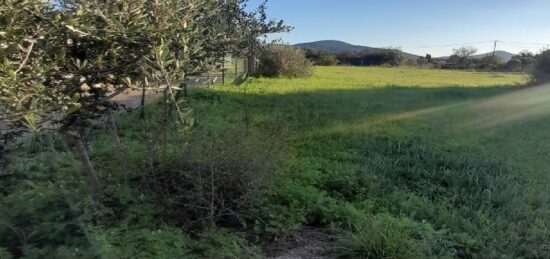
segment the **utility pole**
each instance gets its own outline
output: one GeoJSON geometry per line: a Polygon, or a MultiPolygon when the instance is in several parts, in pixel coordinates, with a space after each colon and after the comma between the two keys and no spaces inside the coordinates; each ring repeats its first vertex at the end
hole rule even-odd
{"type": "Polygon", "coordinates": [[[496,49],[498,40],[495,40],[494,43],[494,47],[492,55],[494,58],[496,54],[496,49]]]}

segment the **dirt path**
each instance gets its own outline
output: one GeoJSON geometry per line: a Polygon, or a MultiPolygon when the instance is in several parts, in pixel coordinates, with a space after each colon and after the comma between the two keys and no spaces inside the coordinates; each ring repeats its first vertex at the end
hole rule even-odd
{"type": "Polygon", "coordinates": [[[293,235],[279,240],[273,244],[269,245],[265,250],[266,257],[270,259],[324,259],[335,258],[339,257],[334,252],[334,244],[335,242],[334,237],[328,234],[322,229],[308,227],[304,227],[293,235]]]}
{"type": "MultiPolygon", "coordinates": [[[[123,105],[128,108],[135,108],[140,107],[141,103],[142,90],[135,90],[129,89],[113,98],[112,101],[123,105]]],[[[20,136],[14,139],[7,141],[4,139],[6,138],[5,134],[7,134],[11,131],[7,124],[7,123],[0,121],[0,151],[4,150],[17,145],[23,142],[34,135],[31,133],[24,133],[20,136]]],[[[158,95],[152,92],[146,93],[146,103],[149,103],[155,99],[158,95]]],[[[55,130],[56,126],[52,125],[50,126],[46,125],[43,130],[55,130]]]]}
{"type": "MultiPolygon", "coordinates": [[[[127,108],[134,109],[140,107],[141,103],[142,91],[138,89],[138,90],[127,89],[127,90],[113,98],[112,101],[125,106],[127,108]]],[[[25,133],[19,137],[13,140],[6,141],[5,138],[6,138],[5,134],[7,134],[11,131],[5,122],[0,121],[0,152],[9,148],[17,145],[32,137],[33,133],[25,133]]],[[[206,87],[214,83],[220,83],[220,78],[216,76],[207,77],[205,76],[196,76],[188,78],[188,88],[189,90],[206,87]]],[[[152,91],[148,91],[146,94],[145,102],[149,103],[156,99],[160,95],[152,91]]],[[[50,130],[55,130],[55,128],[51,128],[50,130]]]]}

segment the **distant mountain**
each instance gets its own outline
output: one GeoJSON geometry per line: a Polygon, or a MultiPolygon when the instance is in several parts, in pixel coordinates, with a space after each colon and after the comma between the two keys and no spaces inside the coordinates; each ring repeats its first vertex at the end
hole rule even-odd
{"type": "MultiPolygon", "coordinates": [[[[501,58],[503,62],[508,62],[512,57],[516,55],[517,54],[509,53],[511,52],[501,51],[500,50],[495,52],[495,56],[499,57],[501,58]]],[[[489,53],[480,54],[478,55],[474,55],[473,58],[482,58],[487,56],[491,56],[494,54],[491,52],[489,53]]]]}
{"type": "Polygon", "coordinates": [[[345,42],[333,40],[325,40],[321,41],[318,41],[305,43],[295,44],[295,46],[302,48],[310,49],[315,50],[320,50],[335,54],[341,53],[345,51],[351,51],[358,52],[362,51],[366,49],[374,49],[369,47],[357,45],[353,45],[345,42]]]}
{"type": "MultiPolygon", "coordinates": [[[[295,44],[294,46],[307,49],[318,50],[325,51],[330,53],[335,54],[341,53],[346,51],[359,52],[363,51],[372,52],[376,52],[381,50],[380,48],[376,48],[358,45],[355,45],[340,41],[334,40],[324,40],[322,41],[318,41],[305,43],[295,44]]],[[[404,52],[400,52],[408,59],[415,59],[419,57],[416,55],[404,52]]]]}
{"type": "MultiPolygon", "coordinates": [[[[499,57],[501,58],[503,62],[508,62],[512,57],[517,55],[506,51],[504,51],[499,50],[495,52],[495,56],[499,57]]],[[[491,56],[494,54],[491,52],[487,53],[481,54],[471,56],[471,58],[479,59],[487,56],[491,56]]],[[[446,56],[443,56],[445,57],[439,57],[437,58],[442,59],[444,60],[450,57],[446,56]]]]}

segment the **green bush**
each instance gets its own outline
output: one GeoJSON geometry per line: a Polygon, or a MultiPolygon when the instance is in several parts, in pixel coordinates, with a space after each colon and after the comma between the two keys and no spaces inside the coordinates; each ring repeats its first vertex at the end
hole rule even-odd
{"type": "Polygon", "coordinates": [[[265,193],[263,199],[253,206],[249,214],[254,218],[256,231],[261,234],[276,237],[298,229],[303,224],[313,226],[324,227],[328,226],[347,229],[360,222],[363,211],[357,209],[353,204],[331,197],[327,193],[312,186],[302,185],[285,180],[277,185],[271,190],[265,193]]]}
{"type": "Polygon", "coordinates": [[[519,54],[514,56],[504,65],[504,69],[508,71],[529,73],[529,74],[533,73],[534,68],[537,62],[536,56],[533,53],[525,51],[519,54]]]}
{"type": "Polygon", "coordinates": [[[338,60],[335,55],[321,50],[316,50],[306,49],[305,52],[306,58],[310,61],[315,65],[320,66],[333,66],[338,64],[338,60]]]}
{"type": "Polygon", "coordinates": [[[221,258],[262,258],[260,250],[256,247],[251,245],[242,237],[236,234],[230,233],[220,229],[214,228],[203,232],[199,236],[193,248],[194,252],[197,256],[197,258],[214,258],[212,259],[221,258]]]}
{"type": "Polygon", "coordinates": [[[125,228],[110,228],[106,230],[97,230],[95,234],[96,246],[102,258],[181,258],[188,257],[191,253],[195,242],[180,230],[168,227],[160,227],[156,229],[144,228],[123,229],[125,228]]]}
{"type": "Polygon", "coordinates": [[[8,248],[11,253],[18,257],[35,258],[54,257],[63,258],[60,254],[65,254],[69,250],[79,256],[94,254],[91,248],[90,241],[86,235],[91,218],[91,204],[86,191],[85,180],[81,173],[75,174],[81,170],[78,162],[71,153],[62,150],[61,146],[54,142],[47,143],[46,139],[53,140],[55,138],[39,138],[25,143],[22,151],[9,156],[7,166],[0,171],[0,236],[0,245],[8,248]],[[46,148],[39,150],[42,143],[46,148]]]}
{"type": "MultiPolygon", "coordinates": [[[[0,173],[0,258],[20,257],[29,258],[218,258],[258,258],[260,253],[258,249],[239,236],[214,227],[203,231],[195,228],[196,234],[192,236],[183,228],[176,228],[170,220],[164,221],[165,213],[162,208],[170,204],[169,200],[154,203],[143,189],[129,189],[118,184],[123,175],[115,173],[118,168],[112,164],[112,160],[102,160],[113,155],[108,151],[109,139],[100,134],[91,146],[93,155],[102,167],[116,174],[105,175],[103,180],[108,184],[103,191],[102,207],[94,210],[86,191],[86,180],[83,175],[73,173],[82,169],[72,154],[66,151],[67,147],[54,136],[38,137],[24,144],[22,148],[9,156],[7,165],[0,173]]],[[[128,127],[123,134],[124,138],[132,135],[128,127]]],[[[142,152],[138,151],[137,157],[143,157],[142,152]]],[[[226,156],[224,161],[235,161],[226,156]]],[[[136,148],[131,145],[125,148],[136,148]]]]}
{"type": "Polygon", "coordinates": [[[429,224],[415,222],[407,218],[396,218],[387,214],[380,214],[373,216],[368,216],[359,224],[355,226],[353,230],[344,232],[339,240],[342,256],[346,258],[401,258],[406,259],[411,258],[446,257],[452,257],[457,255],[447,231],[435,231],[429,224]]]}
{"type": "Polygon", "coordinates": [[[96,233],[95,238],[97,240],[96,247],[99,255],[103,258],[194,258],[259,258],[259,249],[251,245],[243,238],[239,236],[217,228],[212,228],[198,234],[197,238],[191,238],[180,229],[164,226],[155,229],[145,228],[140,228],[125,230],[118,228],[112,228],[96,233]]]}
{"type": "Polygon", "coordinates": [[[289,181],[283,181],[282,183],[278,183],[274,188],[267,190],[261,195],[263,199],[257,201],[250,209],[249,214],[255,225],[255,229],[258,233],[272,237],[277,237],[291,231],[297,230],[302,224],[307,222],[307,218],[311,213],[316,204],[322,197],[315,188],[297,185],[289,181]]]}
{"type": "Polygon", "coordinates": [[[287,45],[277,44],[272,44],[264,47],[263,51],[259,58],[259,66],[257,72],[258,75],[269,77],[287,77],[292,78],[309,76],[311,73],[311,63],[306,59],[305,52],[301,49],[287,45]]]}
{"type": "Polygon", "coordinates": [[[13,255],[8,251],[9,250],[3,247],[0,247],[0,258],[5,259],[9,259],[13,258],[13,255]]]}
{"type": "Polygon", "coordinates": [[[546,50],[537,56],[538,60],[533,73],[533,76],[536,83],[545,83],[550,82],[550,50],[546,50]]]}
{"type": "Polygon", "coordinates": [[[165,156],[162,167],[156,172],[150,172],[146,177],[152,192],[152,198],[158,206],[163,208],[165,218],[177,222],[185,227],[201,225],[207,225],[211,223],[220,223],[234,225],[245,225],[243,211],[251,203],[259,197],[260,190],[268,187],[277,170],[276,166],[280,155],[281,144],[273,139],[281,135],[275,122],[266,122],[263,129],[252,131],[242,130],[246,125],[240,123],[236,126],[229,126],[218,120],[209,121],[203,120],[182,142],[176,141],[164,145],[171,155],[165,156]],[[269,131],[271,136],[262,133],[263,130],[269,131]]]}

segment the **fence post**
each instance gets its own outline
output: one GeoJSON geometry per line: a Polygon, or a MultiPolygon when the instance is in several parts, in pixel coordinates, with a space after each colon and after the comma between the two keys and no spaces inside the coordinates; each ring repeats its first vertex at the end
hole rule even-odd
{"type": "Polygon", "coordinates": [[[222,71],[222,85],[225,85],[225,55],[222,59],[222,67],[221,65],[222,71]]]}
{"type": "Polygon", "coordinates": [[[247,75],[250,75],[255,73],[255,58],[253,54],[250,54],[247,58],[247,75]]]}
{"type": "Polygon", "coordinates": [[[237,59],[233,59],[233,61],[235,68],[235,73],[234,80],[237,80],[238,68],[238,61],[237,59]]]}

